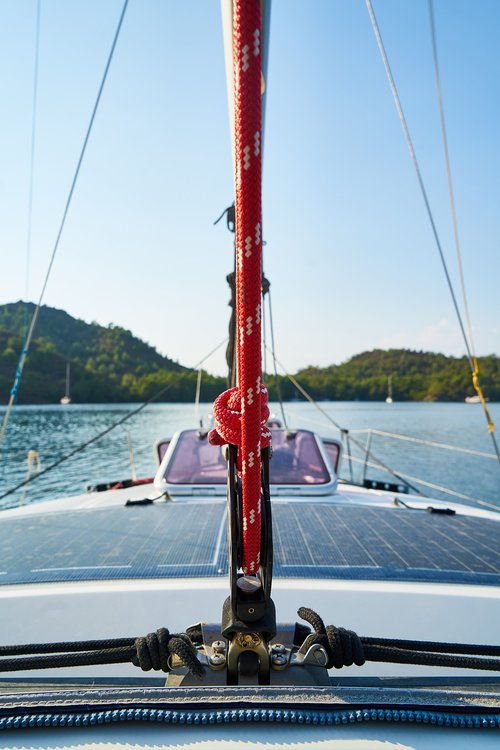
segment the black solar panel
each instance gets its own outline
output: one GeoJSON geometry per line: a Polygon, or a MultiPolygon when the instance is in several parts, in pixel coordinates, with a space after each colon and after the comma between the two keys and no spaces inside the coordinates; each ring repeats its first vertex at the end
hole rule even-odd
{"type": "MultiPolygon", "coordinates": [[[[0,526],[0,584],[78,580],[198,577],[227,575],[227,558],[224,502],[201,501],[197,503],[173,503],[33,515],[22,518],[2,519],[0,526]]],[[[307,501],[294,503],[276,502],[273,508],[275,577],[310,578],[375,579],[500,584],[500,526],[497,522],[474,517],[437,515],[422,511],[339,505],[307,501]]]]}

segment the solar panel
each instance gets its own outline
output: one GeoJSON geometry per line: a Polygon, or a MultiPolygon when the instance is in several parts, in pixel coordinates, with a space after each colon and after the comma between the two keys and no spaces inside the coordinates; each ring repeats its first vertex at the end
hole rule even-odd
{"type": "MultiPolygon", "coordinates": [[[[225,502],[201,500],[197,502],[173,502],[151,506],[120,507],[34,515],[3,520],[0,526],[0,584],[87,580],[223,576],[227,574],[225,502]]],[[[500,584],[500,548],[499,525],[496,521],[468,516],[442,516],[414,510],[337,505],[310,501],[300,502],[275,502],[273,508],[275,577],[332,579],[398,580],[500,584]]]]}

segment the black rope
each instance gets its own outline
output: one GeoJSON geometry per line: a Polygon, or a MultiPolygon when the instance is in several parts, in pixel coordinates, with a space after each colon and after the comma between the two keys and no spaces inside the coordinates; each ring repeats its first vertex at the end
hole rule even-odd
{"type": "Polygon", "coordinates": [[[366,658],[361,640],[355,632],[341,628],[337,628],[333,626],[325,626],[323,621],[317,613],[309,608],[301,607],[297,614],[312,626],[314,632],[307,636],[298,652],[305,654],[312,644],[321,644],[328,655],[327,668],[333,667],[338,668],[355,665],[362,666],[365,662],[366,658]]]}
{"type": "Polygon", "coordinates": [[[225,209],[221,214],[213,223],[214,226],[218,224],[225,215],[226,217],[227,227],[230,232],[235,233],[235,203],[225,209]]]}
{"type": "Polygon", "coordinates": [[[199,662],[192,642],[187,634],[170,634],[167,628],[160,628],[154,633],[150,633],[145,637],[50,643],[9,646],[0,647],[0,672],[68,667],[129,662],[145,671],[153,670],[166,672],[170,671],[169,657],[175,654],[194,676],[201,678],[204,672],[204,666],[199,662]]]}
{"type": "Polygon", "coordinates": [[[202,627],[201,623],[198,624],[190,627],[186,629],[186,634],[190,639],[193,644],[203,644],[203,638],[202,627]]]}
{"type": "Polygon", "coordinates": [[[237,373],[236,336],[236,272],[234,271],[225,276],[231,291],[231,296],[228,304],[231,309],[228,331],[228,342],[226,352],[226,361],[228,368],[227,384],[228,388],[234,388],[237,384],[237,373]]]}
{"type": "Polygon", "coordinates": [[[320,644],[328,655],[327,668],[333,667],[338,669],[355,664],[361,666],[367,661],[412,664],[431,666],[475,669],[493,671],[500,671],[500,658],[487,658],[500,656],[500,646],[448,643],[440,642],[364,637],[358,636],[355,632],[341,627],[327,626],[316,612],[308,608],[303,607],[298,610],[298,615],[312,626],[314,632],[307,636],[299,650],[304,655],[313,644],[320,644]]]}

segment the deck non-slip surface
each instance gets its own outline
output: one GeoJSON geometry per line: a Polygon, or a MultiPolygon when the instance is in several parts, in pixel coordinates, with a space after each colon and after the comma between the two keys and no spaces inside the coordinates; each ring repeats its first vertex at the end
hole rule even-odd
{"type": "MultiPolygon", "coordinates": [[[[500,585],[500,523],[468,516],[442,516],[414,510],[339,505],[306,501],[302,503],[275,502],[273,509],[274,577],[431,581],[500,585]]],[[[202,501],[198,503],[177,503],[31,515],[24,518],[2,519],[0,526],[0,584],[86,580],[223,576],[227,571],[225,503],[202,501]]]]}

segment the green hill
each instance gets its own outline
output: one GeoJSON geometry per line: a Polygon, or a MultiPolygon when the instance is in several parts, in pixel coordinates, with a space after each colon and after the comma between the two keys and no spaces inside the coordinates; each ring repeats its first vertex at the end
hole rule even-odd
{"type": "MultiPolygon", "coordinates": [[[[356,355],[344,363],[323,368],[309,367],[297,373],[296,377],[303,387],[316,399],[340,400],[383,401],[387,394],[388,376],[392,376],[393,397],[395,401],[464,401],[465,397],[474,394],[467,357],[457,358],[441,354],[401,349],[386,350],[374,350],[356,355]]],[[[481,381],[486,396],[492,401],[500,401],[500,358],[495,355],[480,358],[481,381]]],[[[281,386],[285,398],[292,398],[294,389],[291,383],[282,379],[281,386]]],[[[273,386],[273,378],[268,378],[268,385],[273,386]]]]}
{"type": "MultiPolygon", "coordinates": [[[[71,394],[73,402],[88,403],[144,401],[166,386],[170,387],[161,400],[173,402],[194,401],[197,374],[165,357],[127,330],[113,325],[106,327],[76,319],[64,311],[44,306],[41,310],[38,325],[25,368],[18,399],[19,403],[57,403],[64,393],[66,361],[71,361],[71,394]]],[[[401,349],[386,350],[377,350],[361,353],[340,364],[322,368],[310,366],[296,374],[296,378],[316,400],[363,400],[383,401],[387,394],[387,377],[392,376],[394,401],[463,401],[465,396],[473,393],[467,359],[401,349]]],[[[0,403],[7,403],[21,349],[26,317],[26,305],[20,302],[0,306],[0,403]]],[[[494,354],[480,359],[481,379],[486,395],[493,401],[500,401],[500,358],[494,354]]],[[[226,387],[224,378],[203,373],[201,399],[211,401],[226,387]]],[[[286,401],[297,397],[297,393],[290,380],[280,377],[281,392],[286,401]]],[[[277,398],[275,377],[267,374],[266,379],[272,401],[277,398]]],[[[32,316],[34,305],[28,304],[28,316],[32,316]]]]}
{"type": "MultiPolygon", "coordinates": [[[[132,335],[130,331],[111,325],[106,327],[76,319],[61,310],[43,306],[25,367],[18,399],[19,403],[57,403],[65,389],[66,360],[71,363],[71,395],[74,402],[90,403],[145,400],[166,385],[171,385],[167,400],[178,401],[191,401],[194,397],[196,373],[159,354],[154,348],[132,335]]],[[[0,306],[0,399],[4,404],[8,399],[22,345],[27,310],[30,320],[35,305],[18,302],[0,306]]],[[[217,381],[217,393],[223,386],[225,380],[206,377],[205,388],[208,392],[212,380],[217,381]]]]}

